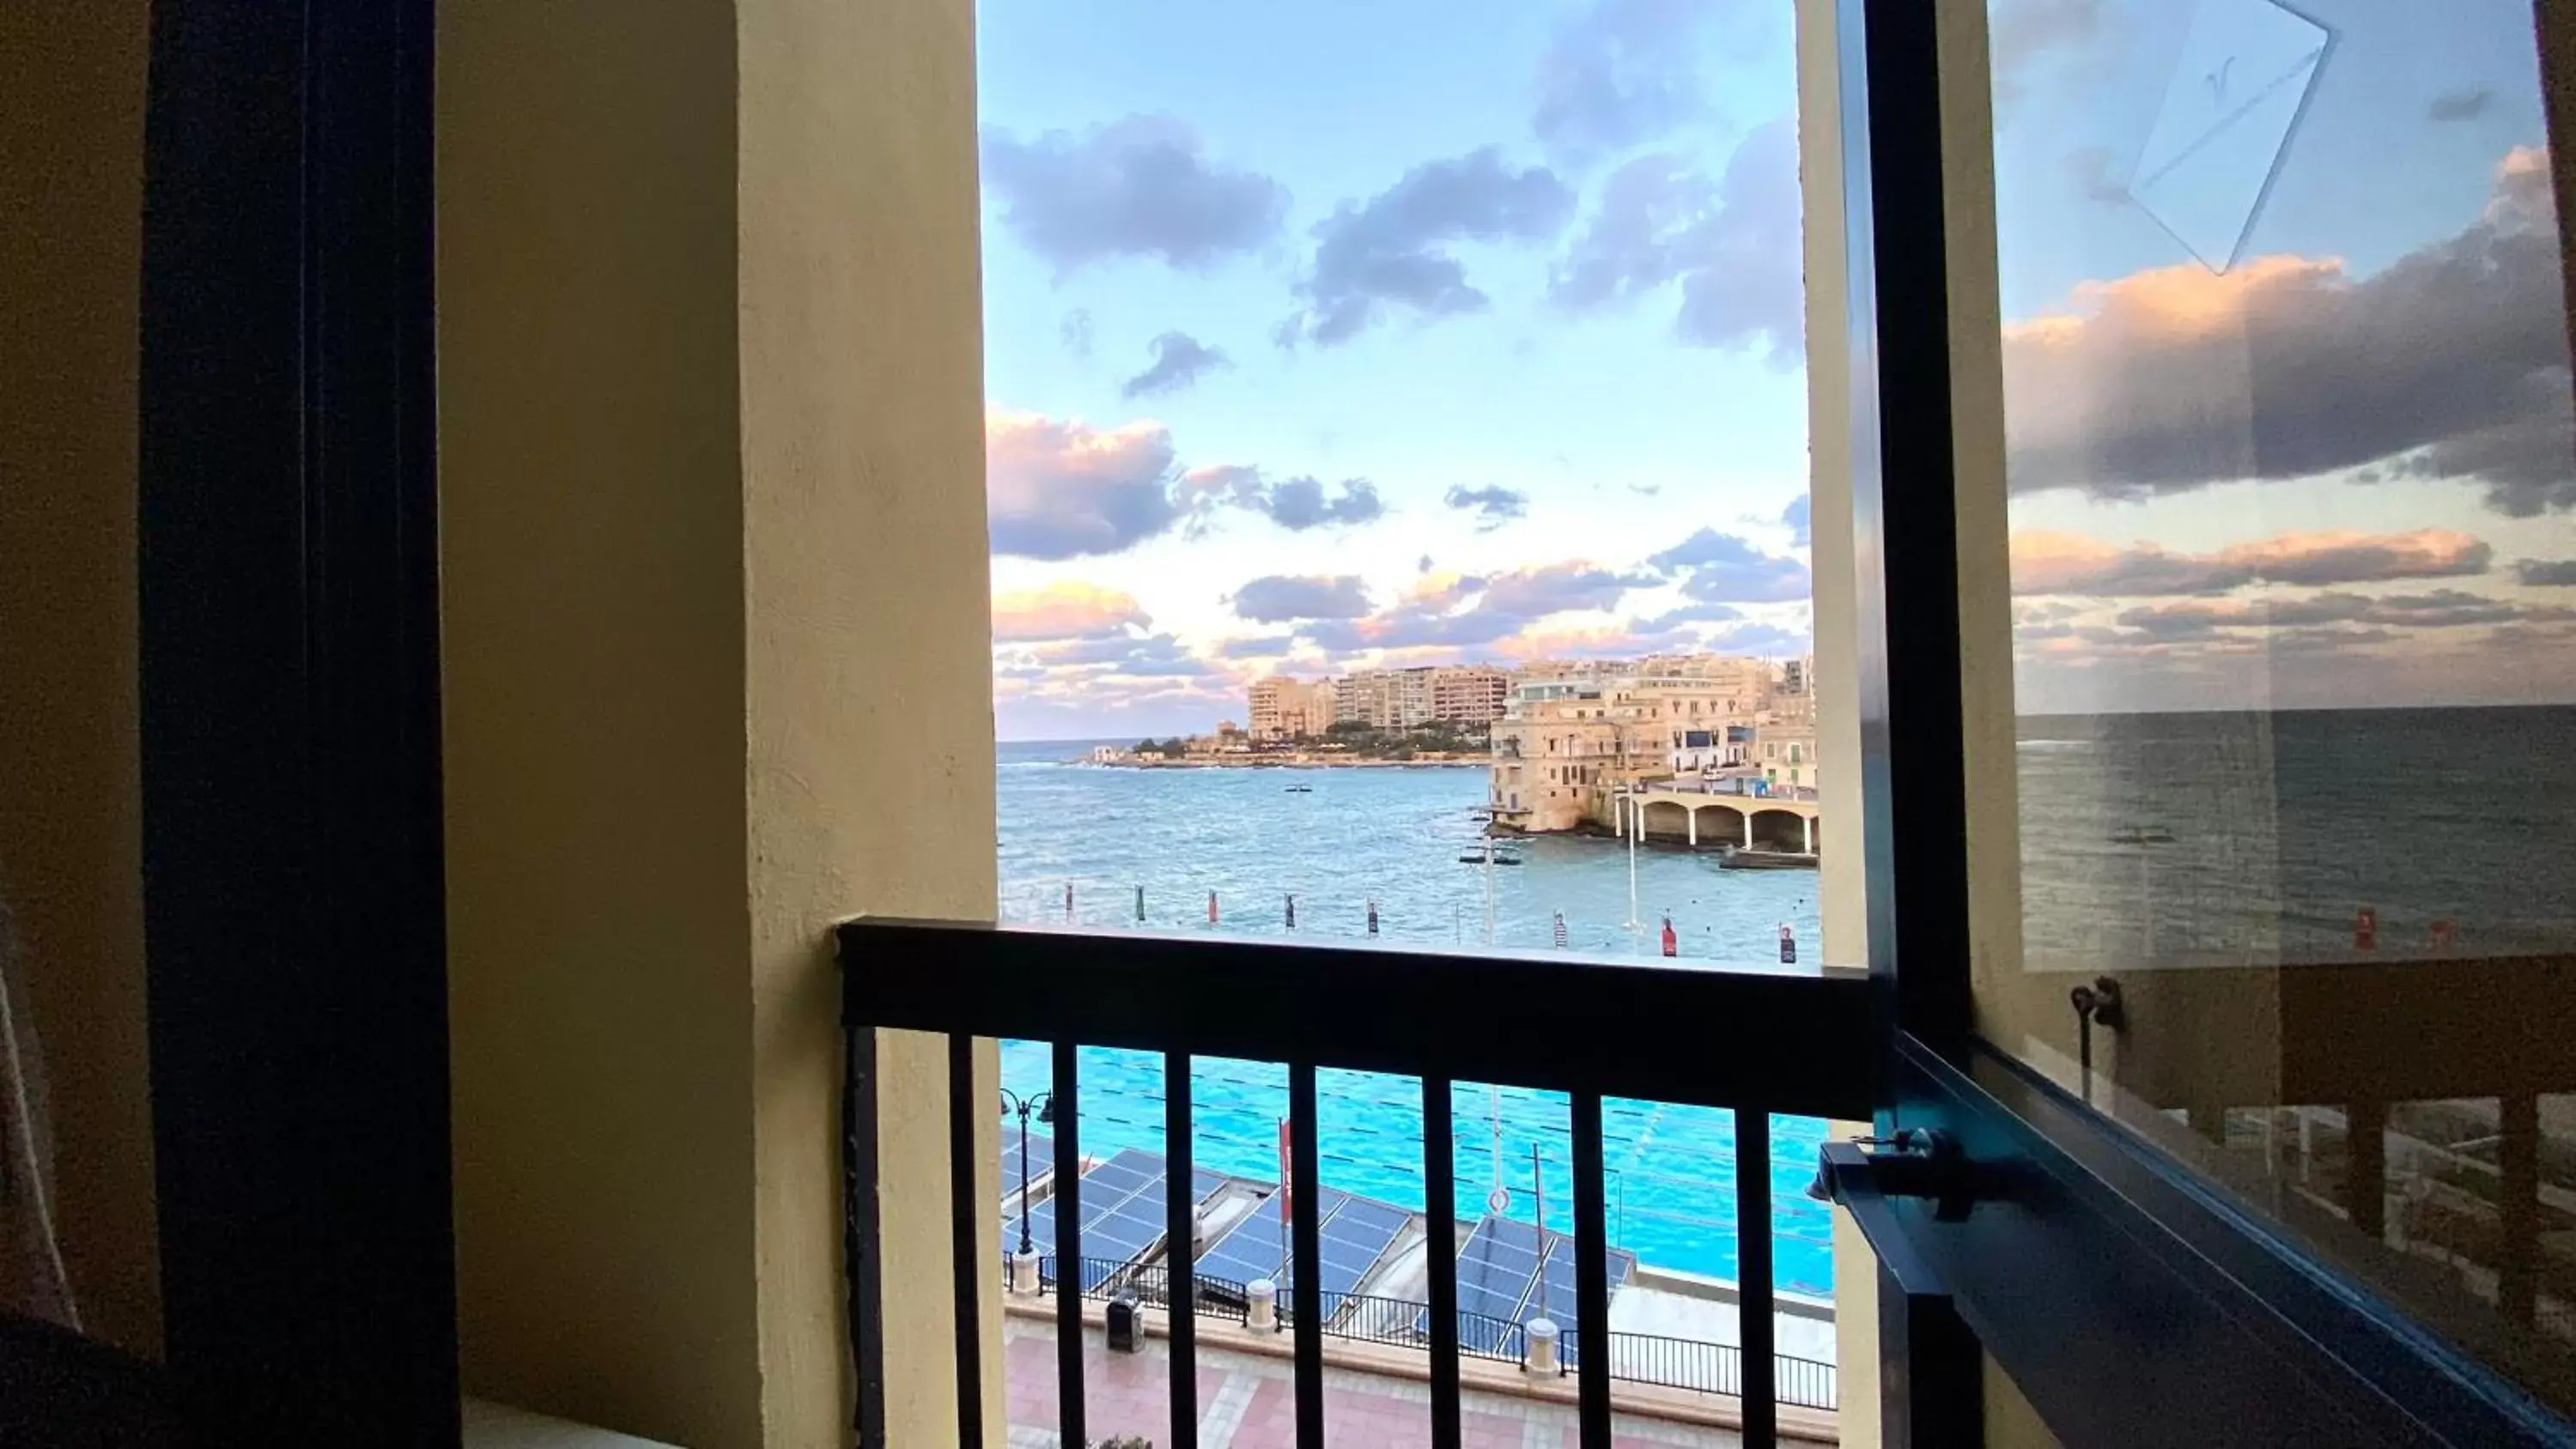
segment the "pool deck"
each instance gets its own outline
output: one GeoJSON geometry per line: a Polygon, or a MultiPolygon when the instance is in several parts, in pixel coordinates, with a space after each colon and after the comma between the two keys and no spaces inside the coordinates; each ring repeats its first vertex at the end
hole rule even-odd
{"type": "MultiPolygon", "coordinates": [[[[1196,1336],[1201,1449],[1291,1449],[1295,1442],[1294,1367],[1288,1339],[1202,1318],[1196,1336]]],[[[1429,1449],[1427,1359],[1411,1349],[1327,1340],[1324,1396],[1328,1438],[1337,1443],[1429,1449]]],[[[1461,1362],[1463,1449],[1571,1449],[1577,1440],[1573,1379],[1530,1378],[1511,1365],[1471,1359],[1461,1362]]],[[[1096,1443],[1131,1434],[1158,1443],[1168,1438],[1169,1353],[1158,1312],[1145,1312],[1146,1335],[1136,1354],[1107,1353],[1101,1305],[1085,1304],[1086,1429],[1096,1443]]],[[[1039,1306],[1013,1301],[1003,1321],[1011,1449],[1058,1449],[1054,1301],[1039,1306]]],[[[1621,1383],[1614,1386],[1617,1449],[1729,1449],[1740,1444],[1737,1400],[1621,1383]]],[[[1829,1445],[1840,1442],[1834,1415],[1783,1405],[1779,1425],[1785,1441],[1829,1445]]]]}

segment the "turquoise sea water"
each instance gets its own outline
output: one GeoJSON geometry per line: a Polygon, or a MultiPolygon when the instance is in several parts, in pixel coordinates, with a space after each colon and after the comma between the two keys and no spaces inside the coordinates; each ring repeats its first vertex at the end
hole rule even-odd
{"type": "MultiPolygon", "coordinates": [[[[1365,939],[1366,905],[1375,899],[1385,939],[1472,948],[1486,940],[1487,871],[1457,858],[1477,851],[1486,777],[1483,769],[1137,770],[1081,766],[1086,746],[1004,744],[998,773],[1002,901],[1005,920],[1064,922],[1066,883],[1073,884],[1073,921],[1106,931],[1134,925],[1137,886],[1153,928],[1204,928],[1208,892],[1218,893],[1221,931],[1283,935],[1288,894],[1297,896],[1297,934],[1320,941],[1365,939]]],[[[1782,923],[1812,952],[1818,932],[1813,872],[1720,872],[1713,857],[1660,848],[1636,852],[1637,902],[1645,931],[1629,932],[1630,853],[1615,841],[1541,837],[1514,847],[1525,864],[1492,870],[1494,942],[1549,947],[1559,911],[1578,954],[1657,952],[1661,917],[1670,915],[1685,959],[1773,960],[1782,923]]],[[[1732,1280],[1736,1271],[1734,1130],[1725,1111],[1610,1099],[1603,1106],[1611,1238],[1652,1265],[1732,1280]]],[[[1475,1218],[1499,1188],[1511,1216],[1570,1232],[1570,1128],[1563,1094],[1459,1084],[1454,1099],[1458,1216],[1475,1218]]],[[[1318,1074],[1319,1158],[1325,1184],[1421,1208],[1420,1086],[1415,1079],[1326,1070],[1318,1074]]],[[[1195,1152],[1203,1165],[1267,1181],[1277,1178],[1276,1121],[1286,1113],[1285,1069],[1278,1064],[1207,1060],[1194,1064],[1195,1152]]],[[[1826,1296],[1831,1290],[1828,1212],[1800,1194],[1812,1175],[1823,1123],[1781,1116],[1771,1123],[1775,1281],[1782,1290],[1826,1296]]],[[[1125,1146],[1161,1150],[1163,1079],[1158,1056],[1088,1047],[1080,1054],[1083,1148],[1094,1156],[1125,1146]]],[[[1016,1091],[1044,1090],[1051,1070],[1044,1044],[1006,1043],[1004,1081],[1016,1091]]]]}

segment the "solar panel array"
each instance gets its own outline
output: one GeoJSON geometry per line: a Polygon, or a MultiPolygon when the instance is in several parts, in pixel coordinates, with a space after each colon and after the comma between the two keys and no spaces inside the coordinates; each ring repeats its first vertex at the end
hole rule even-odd
{"type": "MultiPolygon", "coordinates": [[[[1163,1238],[1168,1188],[1165,1157],[1138,1149],[1124,1149],[1082,1175],[1080,1183],[1081,1212],[1080,1251],[1085,1261],[1081,1289],[1088,1292],[1120,1267],[1144,1256],[1163,1238]]],[[[1051,1197],[1026,1215],[1027,1230],[1041,1256],[1053,1255],[1058,1198],[1051,1197]]],[[[1202,1169],[1193,1173],[1193,1205],[1203,1204],[1223,1187],[1222,1175],[1202,1169]]],[[[1021,1220],[1015,1218],[1003,1228],[1004,1251],[1016,1251],[1021,1237],[1021,1220]]]]}
{"type": "MultiPolygon", "coordinates": [[[[1569,1363],[1575,1359],[1574,1332],[1578,1309],[1576,1261],[1573,1240],[1564,1234],[1544,1234],[1532,1224],[1490,1215],[1482,1218],[1458,1253],[1457,1268],[1460,1344],[1466,1350],[1518,1356],[1520,1325],[1543,1315],[1560,1327],[1560,1352],[1569,1363]]],[[[1614,1287],[1628,1280],[1636,1265],[1636,1255],[1620,1248],[1608,1250],[1609,1283],[1614,1287]]],[[[1429,1333],[1428,1309],[1417,1318],[1417,1330],[1429,1333]]]]}
{"type": "MultiPolygon", "coordinates": [[[[1322,1187],[1317,1196],[1319,1219],[1318,1287],[1325,1294],[1351,1294],[1399,1238],[1413,1214],[1394,1205],[1322,1187]]],[[[1281,1286],[1283,1300],[1293,1291],[1292,1259],[1284,1251],[1276,1205],[1246,1216],[1202,1253],[1196,1265],[1198,1274],[1217,1292],[1265,1278],[1281,1286]]]]}

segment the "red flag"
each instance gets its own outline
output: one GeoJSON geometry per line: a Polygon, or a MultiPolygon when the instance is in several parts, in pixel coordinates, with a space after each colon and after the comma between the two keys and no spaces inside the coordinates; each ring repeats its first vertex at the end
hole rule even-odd
{"type": "Polygon", "coordinates": [[[1278,1160],[1281,1188],[1279,1194],[1279,1216],[1283,1223],[1290,1221],[1292,1213],[1292,1129],[1288,1119],[1278,1119],[1278,1160]]]}

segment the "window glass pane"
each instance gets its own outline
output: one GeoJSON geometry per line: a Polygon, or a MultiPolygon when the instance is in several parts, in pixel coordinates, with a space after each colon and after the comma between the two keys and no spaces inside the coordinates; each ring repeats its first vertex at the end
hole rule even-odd
{"type": "MultiPolygon", "coordinates": [[[[1558,955],[1573,976],[1592,958],[1817,964],[1826,784],[1813,649],[1795,39],[1790,6],[1629,0],[1242,5],[986,0],[978,14],[1001,919],[1011,923],[1558,955]]],[[[1356,1370],[1413,1348],[1429,1253],[1457,1254],[1487,1221],[1562,1251],[1573,1199],[1567,1098],[1510,1086],[1457,1088],[1458,1203],[1425,1202],[1419,1083],[1327,1070],[1320,1083],[1322,1187],[1399,1213],[1402,1236],[1330,1282],[1328,1363],[1356,1370]]],[[[1611,1316],[1639,1322],[1622,1408],[1679,1436],[1731,1353],[1733,1127],[1726,1113],[1623,1102],[1608,1125],[1614,1240],[1638,1264],[1611,1316]]],[[[1197,1158],[1240,1198],[1277,1187],[1280,1066],[1201,1061],[1196,1072],[1197,1158]]],[[[1834,1334],[1822,1210],[1783,1188],[1772,1227],[1809,1411],[1827,1413],[1834,1334]]],[[[1518,1369],[1524,1315],[1572,1321],[1559,1276],[1505,1305],[1479,1347],[1471,1422],[1554,1436],[1567,1414],[1518,1369]]],[[[1158,1075],[1129,1054],[1085,1048],[1080,1142],[1092,1157],[1159,1143],[1158,1075]]],[[[1222,1357],[1238,1322],[1214,1322],[1200,1342],[1203,1406],[1262,1443],[1290,1411],[1283,1376],[1222,1357]]],[[[1423,1415],[1374,1408],[1367,1385],[1336,1378],[1328,1410],[1340,1439],[1411,1443],[1423,1415]]],[[[1785,1119],[1770,1137],[1779,1182],[1804,1185],[1823,1124],[1785,1119]]],[[[1047,1373],[1036,1290],[1014,1306],[1013,1378],[1047,1373]]],[[[1265,1207],[1223,1262],[1276,1264],[1276,1212],[1265,1207]]],[[[1005,1076],[1037,1090],[1044,1052],[1007,1043],[1005,1076]]],[[[1154,1252],[1104,1281],[1151,1283],[1154,1252]]]]}
{"type": "Polygon", "coordinates": [[[2526,0],[2201,0],[2197,3],[1991,1],[1992,95],[2018,718],[2017,777],[1977,785],[2019,792],[2021,962],[1980,977],[1980,1019],[1991,1038],[2241,1190],[2247,1200],[2557,1402],[2576,1407],[2576,1126],[2555,1094],[2576,1087],[2576,993],[2576,474],[2561,250],[2532,9],[2526,0]]]}

